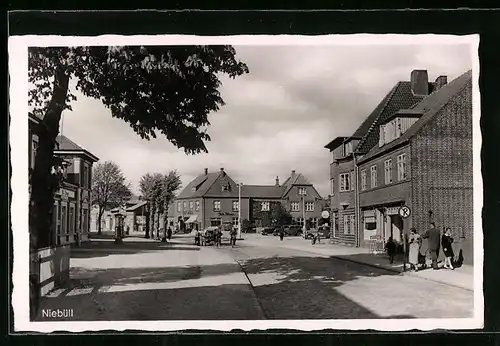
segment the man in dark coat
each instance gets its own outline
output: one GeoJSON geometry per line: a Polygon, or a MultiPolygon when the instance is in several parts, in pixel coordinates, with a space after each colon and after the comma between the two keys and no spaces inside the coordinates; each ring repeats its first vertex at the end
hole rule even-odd
{"type": "Polygon", "coordinates": [[[440,236],[441,238],[440,232],[436,227],[434,222],[430,222],[430,229],[426,231],[422,237],[428,240],[428,249],[432,262],[432,268],[436,270],[437,269],[438,269],[437,261],[439,253],[440,245],[440,236]]]}

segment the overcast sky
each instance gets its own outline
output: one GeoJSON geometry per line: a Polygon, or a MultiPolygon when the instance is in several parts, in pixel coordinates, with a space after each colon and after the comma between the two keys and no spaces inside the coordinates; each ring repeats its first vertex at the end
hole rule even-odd
{"type": "Polygon", "coordinates": [[[232,80],[224,78],[221,90],[226,104],[220,111],[209,115],[211,125],[208,132],[213,140],[206,145],[210,153],[187,156],[163,138],[143,140],[123,121],[111,117],[111,112],[96,100],[87,98],[77,93],[78,101],[73,103],[73,111],[63,113],[62,133],[100,158],[101,161],[112,160],[120,166],[137,194],[139,177],[148,172],[166,172],[175,168],[180,173],[184,185],[207,168],[213,172],[223,167],[232,178],[245,184],[273,184],[277,175],[283,182],[292,170],[303,173],[316,187],[320,194],[326,196],[329,191],[329,176],[330,152],[323,147],[336,136],[350,135],[395,84],[401,80],[409,80],[412,69],[427,69],[431,82],[439,75],[447,75],[450,81],[472,67],[469,45],[427,46],[400,46],[235,46],[238,58],[247,63],[250,74],[232,80]]]}

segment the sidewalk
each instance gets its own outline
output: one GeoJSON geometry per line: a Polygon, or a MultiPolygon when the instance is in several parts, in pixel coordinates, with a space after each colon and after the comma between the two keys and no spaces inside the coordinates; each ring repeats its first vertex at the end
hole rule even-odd
{"type": "Polygon", "coordinates": [[[278,237],[254,235],[246,235],[245,239],[245,243],[259,246],[264,246],[279,247],[301,251],[310,252],[323,255],[336,257],[336,258],[383,269],[440,283],[472,291],[474,290],[474,282],[473,267],[469,265],[465,265],[452,271],[444,269],[440,270],[425,269],[417,272],[409,271],[403,272],[403,267],[402,258],[391,265],[386,255],[377,255],[370,253],[368,249],[364,248],[359,248],[333,244],[330,244],[328,239],[323,239],[321,244],[312,245],[310,240],[306,240],[300,237],[290,237],[286,238],[281,242],[278,237]]]}
{"type": "Polygon", "coordinates": [[[122,244],[114,244],[113,240],[94,240],[72,250],[71,259],[70,281],[65,285],[50,292],[42,298],[37,320],[176,320],[208,320],[261,319],[265,317],[251,285],[241,267],[230,255],[209,247],[200,247],[192,245],[192,240],[174,237],[170,243],[163,243],[151,239],[137,238],[125,238],[122,244]],[[71,315],[48,316],[43,313],[71,311],[71,315]]]}

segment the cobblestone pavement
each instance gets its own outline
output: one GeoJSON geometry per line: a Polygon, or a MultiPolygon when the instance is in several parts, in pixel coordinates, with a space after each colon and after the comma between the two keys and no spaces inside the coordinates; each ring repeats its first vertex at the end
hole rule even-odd
{"type": "Polygon", "coordinates": [[[193,246],[191,237],[177,236],[169,245],[150,240],[130,239],[120,246],[106,241],[93,242],[73,251],[71,262],[71,281],[66,287],[54,291],[42,299],[38,320],[208,320],[269,319],[340,319],[472,317],[473,297],[470,291],[333,258],[329,256],[293,249],[259,246],[241,241],[233,248],[225,245],[221,248],[193,246]],[[72,311],[72,316],[52,318],[42,316],[49,311],[72,311]]]}
{"type": "Polygon", "coordinates": [[[190,239],[173,239],[172,243],[166,244],[150,240],[127,238],[127,241],[120,245],[104,241],[93,242],[73,251],[71,261],[71,280],[67,286],[53,291],[43,298],[37,320],[181,320],[262,319],[264,316],[247,278],[232,257],[213,248],[204,247],[200,248],[191,244],[190,239]],[[50,316],[51,313],[57,314],[55,318],[50,316]]]}
{"type": "Polygon", "coordinates": [[[473,293],[464,289],[448,286],[443,284],[337,259],[333,257],[277,247],[245,246],[244,241],[234,248],[222,250],[231,255],[240,262],[253,286],[267,319],[350,319],[397,318],[460,318],[473,317],[473,293]]]}

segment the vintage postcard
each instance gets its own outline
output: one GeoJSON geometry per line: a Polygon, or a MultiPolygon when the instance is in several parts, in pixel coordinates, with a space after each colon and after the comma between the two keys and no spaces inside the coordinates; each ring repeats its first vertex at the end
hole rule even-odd
{"type": "Polygon", "coordinates": [[[12,300],[15,331],[59,331],[142,330],[146,331],[207,330],[373,330],[390,331],[482,328],[483,320],[482,181],[480,171],[479,36],[427,35],[362,35],[310,36],[107,36],[93,37],[23,36],[9,37],[11,182],[12,190],[13,285],[12,300]]]}

